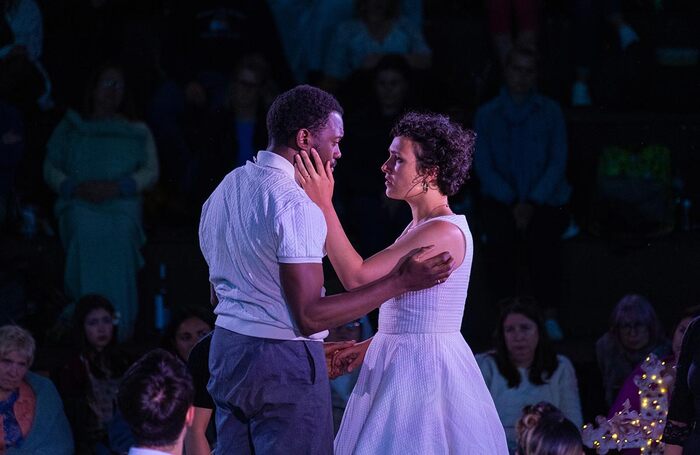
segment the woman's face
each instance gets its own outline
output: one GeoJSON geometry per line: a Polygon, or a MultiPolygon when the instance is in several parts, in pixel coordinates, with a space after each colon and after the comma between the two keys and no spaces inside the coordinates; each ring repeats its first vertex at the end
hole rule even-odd
{"type": "Polygon", "coordinates": [[[102,308],[96,308],[89,312],[86,317],[84,323],[85,336],[89,344],[98,351],[104,349],[112,340],[114,328],[113,314],[102,308]]]}
{"type": "Polygon", "coordinates": [[[404,137],[395,137],[392,142],[389,148],[389,157],[380,168],[385,175],[385,193],[390,198],[404,200],[418,195],[423,192],[422,187],[423,178],[418,174],[417,167],[417,161],[415,153],[416,144],[411,139],[404,137]]]}
{"type": "Polygon", "coordinates": [[[124,98],[125,90],[125,83],[123,74],[119,70],[112,68],[108,68],[99,76],[94,92],[94,96],[95,110],[98,111],[114,113],[118,112],[124,98]]]}
{"type": "Polygon", "coordinates": [[[640,321],[631,320],[623,321],[618,326],[619,340],[624,348],[630,351],[637,351],[644,348],[648,345],[650,338],[650,333],[648,325],[640,321]]]}
{"type": "Polygon", "coordinates": [[[11,392],[17,389],[27,373],[29,366],[28,359],[25,354],[15,351],[10,351],[0,358],[0,392],[11,392]]]}
{"type": "Polygon", "coordinates": [[[512,313],[507,315],[503,323],[503,331],[507,350],[511,359],[516,366],[521,367],[529,367],[533,360],[539,340],[539,335],[537,326],[535,322],[524,315],[519,313],[512,313]]]}
{"type": "Polygon", "coordinates": [[[672,347],[673,353],[675,358],[678,359],[681,349],[683,337],[689,325],[693,321],[694,317],[688,317],[681,320],[677,326],[673,334],[672,343],[672,347]]]}
{"type": "Polygon", "coordinates": [[[181,359],[186,361],[191,350],[197,342],[211,331],[211,327],[207,323],[196,317],[191,317],[184,320],[179,326],[175,334],[175,347],[178,355],[181,359]]]}

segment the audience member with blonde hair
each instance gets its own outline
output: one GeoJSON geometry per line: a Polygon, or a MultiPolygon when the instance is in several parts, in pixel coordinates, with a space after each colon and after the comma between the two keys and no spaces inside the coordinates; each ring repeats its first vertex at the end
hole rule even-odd
{"type": "Polygon", "coordinates": [[[73,442],[70,428],[64,412],[61,400],[54,386],[50,380],[29,371],[34,358],[35,342],[31,334],[21,327],[14,325],[0,326],[0,453],[6,454],[59,455],[68,455],[73,453],[73,442]]]}

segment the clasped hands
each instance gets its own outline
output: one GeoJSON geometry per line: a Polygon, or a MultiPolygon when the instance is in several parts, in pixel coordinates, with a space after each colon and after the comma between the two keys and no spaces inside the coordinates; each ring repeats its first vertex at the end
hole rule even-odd
{"type": "Polygon", "coordinates": [[[104,180],[94,180],[81,183],[75,188],[75,196],[79,198],[95,204],[103,202],[107,200],[115,198],[119,196],[119,186],[116,181],[104,180]]]}
{"type": "Polygon", "coordinates": [[[341,341],[339,342],[324,342],[324,350],[329,379],[334,379],[342,375],[350,373],[359,367],[362,363],[366,349],[365,343],[357,343],[354,341],[341,341]]]}

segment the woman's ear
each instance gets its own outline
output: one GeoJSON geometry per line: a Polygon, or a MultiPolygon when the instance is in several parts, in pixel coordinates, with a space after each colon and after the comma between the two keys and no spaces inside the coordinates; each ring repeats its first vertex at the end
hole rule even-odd
{"type": "Polygon", "coordinates": [[[310,149],[310,130],[303,128],[298,130],[295,139],[295,144],[297,149],[309,151],[310,149]]]}

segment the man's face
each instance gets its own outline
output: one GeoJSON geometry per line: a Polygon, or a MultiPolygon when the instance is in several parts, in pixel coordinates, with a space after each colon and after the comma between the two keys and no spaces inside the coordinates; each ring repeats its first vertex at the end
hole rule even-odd
{"type": "Polygon", "coordinates": [[[511,58],[506,68],[505,75],[506,83],[511,94],[516,95],[526,95],[535,87],[537,72],[535,59],[526,55],[515,54],[511,58]]]}
{"type": "Polygon", "coordinates": [[[315,133],[311,133],[309,137],[309,146],[316,150],[324,164],[329,161],[334,169],[337,161],[341,156],[339,144],[344,134],[344,129],[342,116],[337,112],[333,111],[330,115],[325,127],[315,133]]]}

